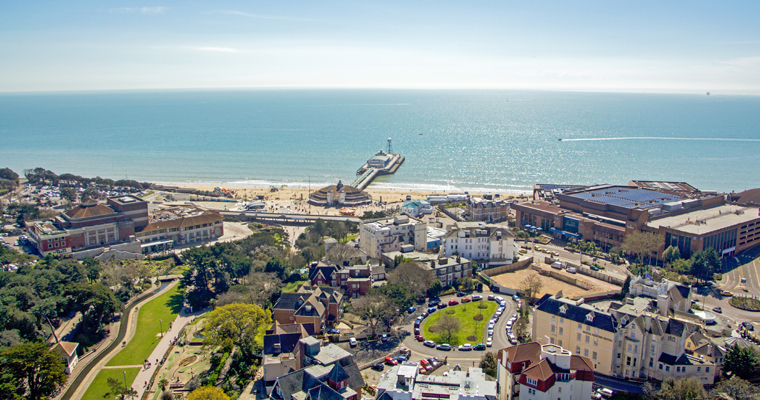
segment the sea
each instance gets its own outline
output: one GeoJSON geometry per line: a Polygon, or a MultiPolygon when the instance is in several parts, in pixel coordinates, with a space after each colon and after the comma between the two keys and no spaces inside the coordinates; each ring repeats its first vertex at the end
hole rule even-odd
{"type": "Polygon", "coordinates": [[[406,160],[396,174],[376,179],[372,188],[433,191],[514,192],[529,191],[535,183],[598,184],[625,184],[632,180],[685,181],[702,190],[739,191],[760,186],[760,97],[750,96],[488,90],[241,90],[177,90],[0,94],[0,165],[19,172],[39,166],[60,173],[165,183],[191,183],[221,186],[280,186],[316,188],[342,180],[348,185],[355,179],[357,169],[382,148],[402,155],[406,160]]]}

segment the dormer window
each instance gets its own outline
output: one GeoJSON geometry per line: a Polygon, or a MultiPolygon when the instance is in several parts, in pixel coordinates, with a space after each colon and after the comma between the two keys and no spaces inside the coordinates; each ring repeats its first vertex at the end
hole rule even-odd
{"type": "Polygon", "coordinates": [[[623,317],[621,321],[622,325],[625,326],[628,322],[627,317],[623,317]]]}
{"type": "Polygon", "coordinates": [[[566,314],[567,308],[567,306],[566,305],[562,305],[559,309],[560,313],[565,314],[566,314]]]}
{"type": "Polygon", "coordinates": [[[592,322],[593,322],[594,314],[595,313],[591,312],[586,316],[587,321],[592,322]]]}

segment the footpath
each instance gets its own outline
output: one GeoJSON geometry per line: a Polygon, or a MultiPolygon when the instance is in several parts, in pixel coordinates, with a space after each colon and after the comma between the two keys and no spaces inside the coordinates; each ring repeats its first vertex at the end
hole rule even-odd
{"type": "MultiPolygon", "coordinates": [[[[82,380],[74,392],[67,398],[71,400],[80,400],[84,395],[91,384],[101,369],[112,369],[112,367],[106,367],[106,364],[117,354],[123,349],[123,346],[117,346],[108,354],[103,357],[97,363],[82,380]]],[[[137,304],[130,311],[131,315],[127,316],[122,316],[122,324],[126,317],[127,325],[126,335],[123,340],[128,343],[134,336],[137,330],[138,320],[137,322],[138,309],[158,297],[162,295],[180,282],[176,280],[160,291],[144,299],[137,304]]],[[[138,379],[133,383],[133,387],[141,396],[144,389],[139,391],[143,386],[142,381],[139,386],[136,383],[145,371],[141,370],[138,375],[138,379]]],[[[164,342],[168,342],[170,338],[168,332],[156,348],[162,347],[164,352],[168,349],[168,346],[162,346],[164,342]]],[[[172,327],[172,332],[178,332],[181,327],[176,320],[172,327]]],[[[131,368],[135,366],[119,366],[119,368],[131,368]]],[[[189,318],[185,320],[182,326],[189,321],[189,318]]],[[[162,352],[159,358],[164,357],[162,352]]],[[[155,351],[151,355],[152,359],[155,351]]]]}

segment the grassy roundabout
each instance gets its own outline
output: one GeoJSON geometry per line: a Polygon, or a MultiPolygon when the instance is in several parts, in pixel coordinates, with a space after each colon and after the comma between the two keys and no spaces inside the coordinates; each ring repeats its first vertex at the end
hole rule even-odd
{"type": "Polygon", "coordinates": [[[107,384],[107,379],[112,378],[117,380],[121,383],[125,382],[125,375],[127,386],[131,386],[141,368],[119,368],[117,369],[104,369],[100,371],[92,382],[83,396],[81,400],[102,400],[107,397],[110,398],[114,398],[114,396],[106,396],[110,389],[107,384]],[[126,376],[124,373],[126,370],[126,376]]]}
{"type": "Polygon", "coordinates": [[[452,345],[458,345],[466,343],[475,344],[483,342],[484,329],[487,325],[497,307],[496,302],[486,301],[479,301],[459,305],[439,310],[427,317],[423,325],[423,335],[427,340],[431,340],[437,343],[448,343],[452,345]],[[448,315],[458,320],[461,328],[453,334],[451,340],[447,341],[436,328],[439,321],[444,315],[448,315]]]}
{"type": "Polygon", "coordinates": [[[760,311],[760,300],[754,298],[744,297],[738,296],[740,297],[733,297],[728,301],[731,305],[737,308],[749,311],[760,311]]]}
{"type": "Polygon", "coordinates": [[[178,284],[165,293],[152,300],[138,310],[137,326],[135,334],[126,346],[107,363],[108,366],[131,365],[141,365],[151,354],[155,347],[162,338],[158,335],[162,325],[164,332],[168,331],[169,323],[174,321],[182,307],[182,299],[183,295],[178,284]]]}

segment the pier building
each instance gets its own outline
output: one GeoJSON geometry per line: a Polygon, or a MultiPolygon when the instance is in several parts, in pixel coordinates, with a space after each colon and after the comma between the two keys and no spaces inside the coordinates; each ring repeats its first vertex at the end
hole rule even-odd
{"type": "Polygon", "coordinates": [[[372,196],[360,189],[350,186],[345,185],[339,180],[338,184],[322,188],[315,192],[310,194],[308,202],[313,205],[326,207],[335,206],[344,206],[353,207],[372,203],[372,196]]]}

